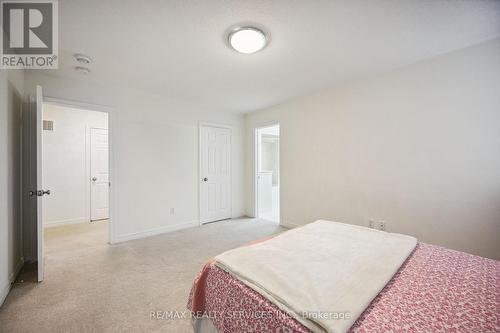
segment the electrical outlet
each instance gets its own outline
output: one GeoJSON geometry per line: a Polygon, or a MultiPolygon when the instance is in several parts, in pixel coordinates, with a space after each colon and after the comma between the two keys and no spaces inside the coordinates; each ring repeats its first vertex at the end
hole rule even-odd
{"type": "Polygon", "coordinates": [[[386,222],[384,221],[379,221],[378,224],[378,229],[382,231],[386,231],[386,222]]]}
{"type": "Polygon", "coordinates": [[[170,215],[174,215],[175,213],[175,209],[174,208],[170,208],[170,215]]]}

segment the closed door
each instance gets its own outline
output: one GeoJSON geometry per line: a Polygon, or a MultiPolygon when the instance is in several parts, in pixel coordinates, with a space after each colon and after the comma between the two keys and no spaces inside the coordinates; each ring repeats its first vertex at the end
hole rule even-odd
{"type": "Polygon", "coordinates": [[[109,218],[109,158],[108,135],[108,129],[103,129],[91,128],[90,143],[90,161],[91,201],[91,220],[94,221],[109,218]]]}
{"type": "Polygon", "coordinates": [[[231,160],[230,156],[231,150],[231,130],[227,128],[208,126],[200,126],[200,222],[205,223],[230,218],[231,216],[231,160]]]}

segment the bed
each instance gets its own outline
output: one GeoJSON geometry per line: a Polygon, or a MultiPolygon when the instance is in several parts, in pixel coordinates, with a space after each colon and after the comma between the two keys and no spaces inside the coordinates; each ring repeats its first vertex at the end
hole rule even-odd
{"type": "MultiPolygon", "coordinates": [[[[313,326],[282,306],[282,297],[273,297],[259,289],[259,283],[251,283],[244,277],[239,276],[215,259],[208,262],[195,279],[188,301],[188,309],[192,310],[194,331],[199,333],[274,332],[464,332],[500,332],[500,262],[420,242],[416,242],[407,255],[403,255],[404,261],[395,264],[397,268],[394,273],[389,271],[390,278],[373,294],[367,303],[355,304],[362,310],[343,326],[313,326]]],[[[325,296],[334,286],[326,286],[323,290],[325,296]]],[[[265,245],[273,240],[266,239],[256,243],[265,245]]],[[[352,293],[356,294],[358,288],[347,288],[352,293]]],[[[301,232],[298,227],[294,232],[302,237],[301,232]]],[[[321,300],[315,299],[313,304],[321,304],[321,300]]],[[[344,318],[335,318],[335,325],[344,318]]],[[[377,284],[370,279],[367,285],[377,284]]],[[[252,248],[253,244],[242,248],[252,248]]],[[[400,249],[394,252],[404,252],[400,249]]]]}

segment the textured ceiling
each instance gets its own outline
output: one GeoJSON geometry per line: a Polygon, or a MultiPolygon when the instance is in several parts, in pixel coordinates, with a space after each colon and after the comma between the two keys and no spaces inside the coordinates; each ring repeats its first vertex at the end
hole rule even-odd
{"type": "Polygon", "coordinates": [[[201,108],[246,112],[266,107],[329,85],[398,67],[500,36],[500,1],[420,0],[358,0],[344,1],[298,0],[266,1],[178,0],[160,1],[60,0],[60,27],[61,69],[50,74],[117,86],[124,86],[191,101],[201,108]],[[225,37],[229,28],[240,23],[255,23],[271,33],[271,44],[261,52],[251,55],[239,54],[227,47],[225,37]],[[93,58],[92,73],[86,76],[74,72],[71,68],[77,64],[70,56],[75,53],[84,53],[93,58]]]}

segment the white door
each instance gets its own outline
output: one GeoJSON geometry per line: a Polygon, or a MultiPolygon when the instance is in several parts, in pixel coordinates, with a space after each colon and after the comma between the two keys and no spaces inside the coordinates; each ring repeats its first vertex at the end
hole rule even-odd
{"type": "Polygon", "coordinates": [[[109,158],[108,135],[108,130],[106,129],[90,128],[90,171],[91,205],[91,220],[94,221],[109,218],[109,158]]]}
{"type": "Polygon", "coordinates": [[[231,130],[227,128],[208,126],[200,126],[200,222],[204,223],[231,218],[231,213],[231,130]]]}
{"type": "Polygon", "coordinates": [[[35,162],[32,165],[34,169],[33,172],[36,178],[31,185],[30,195],[36,202],[33,207],[36,211],[33,215],[37,222],[33,221],[36,225],[36,238],[37,244],[36,248],[37,254],[37,279],[39,282],[43,281],[44,275],[44,232],[42,214],[44,195],[50,194],[50,190],[43,190],[42,167],[42,149],[43,113],[43,100],[42,87],[37,85],[35,101],[29,107],[33,107],[32,114],[33,118],[31,118],[35,125],[35,142],[33,142],[29,163],[35,162]]]}

